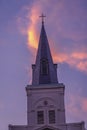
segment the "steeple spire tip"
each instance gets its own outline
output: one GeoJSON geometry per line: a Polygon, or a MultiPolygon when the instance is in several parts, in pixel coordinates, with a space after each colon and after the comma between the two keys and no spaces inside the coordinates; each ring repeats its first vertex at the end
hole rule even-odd
{"type": "Polygon", "coordinates": [[[38,17],[42,18],[42,24],[44,24],[44,18],[46,17],[42,12],[42,15],[38,17]]]}

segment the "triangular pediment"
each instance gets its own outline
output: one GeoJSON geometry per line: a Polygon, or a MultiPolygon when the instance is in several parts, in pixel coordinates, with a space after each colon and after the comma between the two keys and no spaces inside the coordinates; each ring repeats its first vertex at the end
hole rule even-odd
{"type": "Polygon", "coordinates": [[[35,130],[59,130],[59,129],[52,126],[44,126],[42,127],[41,127],[35,130]]]}

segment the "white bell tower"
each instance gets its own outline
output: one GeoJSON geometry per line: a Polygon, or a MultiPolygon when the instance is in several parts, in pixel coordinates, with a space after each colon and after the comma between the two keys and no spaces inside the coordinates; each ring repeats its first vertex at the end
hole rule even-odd
{"type": "Polygon", "coordinates": [[[42,17],[42,26],[41,31],[38,48],[36,59],[36,61],[34,65],[32,65],[32,85],[28,85],[26,88],[27,96],[27,113],[28,125],[32,127],[40,127],[45,125],[49,126],[53,126],[55,127],[59,125],[60,124],[65,124],[65,114],[64,97],[64,91],[65,87],[64,85],[59,83],[57,77],[57,64],[54,64],[53,61],[51,54],[47,37],[44,26],[44,22],[43,19],[45,16],[44,17],[43,15],[39,17],[42,17]]]}

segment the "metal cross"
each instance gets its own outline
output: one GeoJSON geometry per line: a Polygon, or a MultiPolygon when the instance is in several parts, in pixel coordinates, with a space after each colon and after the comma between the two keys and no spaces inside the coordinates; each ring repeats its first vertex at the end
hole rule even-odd
{"type": "Polygon", "coordinates": [[[43,15],[43,12],[41,16],[38,16],[42,18],[42,23],[44,23],[44,18],[47,16],[43,15]]]}

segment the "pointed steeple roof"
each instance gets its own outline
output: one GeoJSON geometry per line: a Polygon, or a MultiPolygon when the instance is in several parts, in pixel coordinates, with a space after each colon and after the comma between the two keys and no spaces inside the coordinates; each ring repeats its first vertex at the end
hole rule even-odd
{"type": "Polygon", "coordinates": [[[48,61],[53,62],[50,50],[47,37],[44,26],[44,23],[42,23],[41,31],[40,36],[38,49],[37,54],[36,60],[36,64],[39,64],[37,63],[41,60],[39,59],[46,58],[48,59],[48,61]]]}
{"type": "Polygon", "coordinates": [[[32,84],[36,85],[43,84],[47,84],[58,83],[57,76],[57,64],[53,64],[53,62],[50,50],[48,41],[44,26],[44,22],[42,19],[42,24],[40,36],[38,48],[36,59],[35,65],[32,65],[33,72],[32,79],[32,84]]]}

